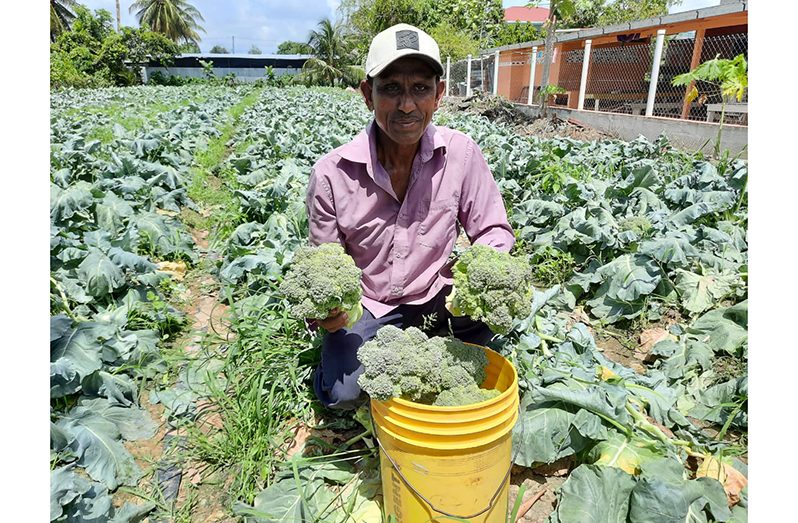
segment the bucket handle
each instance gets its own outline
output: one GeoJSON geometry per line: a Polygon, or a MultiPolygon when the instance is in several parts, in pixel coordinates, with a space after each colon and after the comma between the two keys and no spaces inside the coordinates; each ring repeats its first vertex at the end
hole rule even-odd
{"type": "Polygon", "coordinates": [[[487,507],[482,510],[471,515],[463,516],[449,513],[436,507],[412,485],[403,474],[398,464],[393,459],[388,452],[383,446],[375,430],[373,434],[378,445],[390,462],[393,468],[399,475],[402,480],[413,493],[420,498],[434,511],[449,517],[457,519],[470,519],[482,515],[493,507],[503,487],[509,476],[512,469],[512,461],[498,487],[492,496],[487,507]]]}

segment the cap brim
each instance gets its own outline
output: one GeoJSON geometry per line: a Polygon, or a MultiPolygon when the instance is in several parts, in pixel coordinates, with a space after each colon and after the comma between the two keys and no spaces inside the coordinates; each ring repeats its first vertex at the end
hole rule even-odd
{"type": "Polygon", "coordinates": [[[419,53],[412,50],[407,50],[410,52],[400,52],[400,54],[389,61],[373,67],[371,71],[367,72],[367,76],[373,78],[377,76],[396,60],[407,57],[413,57],[421,59],[430,65],[435,73],[439,76],[443,76],[444,72],[442,64],[429,56],[425,54],[419,53]]]}

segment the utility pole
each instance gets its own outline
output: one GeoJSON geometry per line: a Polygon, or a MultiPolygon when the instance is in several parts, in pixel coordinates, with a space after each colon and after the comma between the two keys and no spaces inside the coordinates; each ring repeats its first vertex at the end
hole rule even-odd
{"type": "Polygon", "coordinates": [[[120,5],[120,1],[116,0],[115,5],[116,3],[116,12],[117,28],[117,32],[121,32],[121,24],[120,5]]]}
{"type": "Polygon", "coordinates": [[[235,52],[235,36],[232,36],[232,54],[236,53],[235,52]]]}

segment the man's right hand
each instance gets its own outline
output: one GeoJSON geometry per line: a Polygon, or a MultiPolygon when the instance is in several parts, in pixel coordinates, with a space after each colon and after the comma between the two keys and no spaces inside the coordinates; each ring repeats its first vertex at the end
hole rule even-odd
{"type": "Polygon", "coordinates": [[[347,313],[336,308],[333,308],[330,312],[327,318],[317,320],[318,324],[329,332],[334,332],[342,328],[347,324],[349,319],[347,313]]]}

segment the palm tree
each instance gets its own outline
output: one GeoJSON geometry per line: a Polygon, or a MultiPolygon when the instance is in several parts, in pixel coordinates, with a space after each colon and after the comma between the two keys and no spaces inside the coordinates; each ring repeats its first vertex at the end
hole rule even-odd
{"type": "Polygon", "coordinates": [[[344,84],[349,85],[356,85],[365,75],[363,68],[352,64],[354,60],[352,56],[352,52],[342,31],[342,25],[333,23],[326,17],[320,21],[316,30],[310,33],[308,41],[313,57],[308,59],[303,67],[302,73],[309,84],[336,86],[344,84]]]}
{"type": "Polygon", "coordinates": [[[195,7],[183,0],[134,0],[131,5],[129,11],[137,10],[135,15],[140,25],[146,27],[152,31],[164,34],[168,38],[175,42],[183,41],[196,43],[201,39],[197,31],[204,31],[197,21],[204,21],[203,17],[195,7]]]}
{"type": "Polygon", "coordinates": [[[78,4],[76,0],[50,0],[50,34],[51,42],[54,42],[57,36],[70,29],[70,25],[76,16],[72,11],[78,4]]]}

